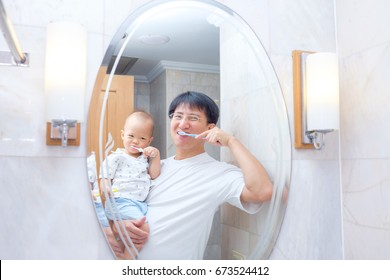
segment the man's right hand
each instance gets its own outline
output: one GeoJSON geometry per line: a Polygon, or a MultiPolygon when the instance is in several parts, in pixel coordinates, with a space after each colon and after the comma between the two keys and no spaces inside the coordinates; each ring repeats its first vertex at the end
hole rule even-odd
{"type": "MultiPolygon", "coordinates": [[[[134,244],[138,244],[143,245],[146,241],[148,239],[149,233],[139,228],[144,225],[146,221],[146,217],[142,217],[141,219],[137,220],[122,220],[124,224],[125,229],[134,244]]],[[[112,224],[111,227],[114,234],[114,236],[119,236],[119,234],[116,227],[112,224]]],[[[122,235],[126,236],[125,234],[122,235]]]]}
{"type": "Polygon", "coordinates": [[[125,228],[131,239],[134,244],[143,244],[147,241],[149,234],[149,232],[142,230],[141,227],[145,224],[146,220],[145,216],[138,220],[129,220],[125,221],[125,228]]]}

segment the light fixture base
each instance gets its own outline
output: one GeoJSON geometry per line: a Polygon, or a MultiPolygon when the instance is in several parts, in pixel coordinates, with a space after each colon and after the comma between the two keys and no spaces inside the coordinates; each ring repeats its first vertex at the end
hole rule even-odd
{"type": "Polygon", "coordinates": [[[0,51],[0,65],[3,66],[16,66],[29,67],[30,60],[29,58],[29,54],[27,53],[23,53],[24,57],[24,60],[22,61],[16,61],[11,52],[5,51],[0,51]]]}
{"type": "Polygon", "coordinates": [[[331,132],[335,130],[331,129],[328,129],[326,130],[320,130],[306,131],[306,133],[305,133],[311,144],[313,144],[314,148],[318,150],[320,150],[325,146],[325,142],[324,140],[325,134],[331,132]]]}
{"type": "Polygon", "coordinates": [[[52,122],[47,122],[46,129],[46,144],[50,146],[80,146],[80,124],[75,120],[52,120],[52,122]]]}

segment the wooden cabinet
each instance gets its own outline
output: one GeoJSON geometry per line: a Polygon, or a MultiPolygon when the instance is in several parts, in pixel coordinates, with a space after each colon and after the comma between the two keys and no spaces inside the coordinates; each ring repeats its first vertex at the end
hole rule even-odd
{"type": "MultiPolygon", "coordinates": [[[[128,115],[134,111],[134,76],[114,75],[110,86],[103,119],[102,124],[103,133],[101,141],[104,155],[106,145],[108,146],[112,146],[109,150],[111,151],[123,146],[121,135],[121,130],[123,129],[125,120],[128,115]],[[109,134],[111,134],[113,143],[108,143],[109,134]]],[[[106,73],[107,67],[101,67],[99,71],[93,92],[89,109],[87,128],[87,148],[88,154],[95,151],[97,170],[99,174],[100,166],[99,137],[101,117],[103,113],[102,109],[104,101],[104,97],[107,87],[109,77],[106,73]]]]}

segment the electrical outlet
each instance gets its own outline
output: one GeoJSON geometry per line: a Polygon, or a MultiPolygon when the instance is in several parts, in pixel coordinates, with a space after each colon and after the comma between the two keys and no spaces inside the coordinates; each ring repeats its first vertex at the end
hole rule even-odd
{"type": "Polygon", "coordinates": [[[232,259],[235,260],[245,260],[246,258],[246,256],[242,254],[241,253],[234,250],[232,250],[232,259]]]}

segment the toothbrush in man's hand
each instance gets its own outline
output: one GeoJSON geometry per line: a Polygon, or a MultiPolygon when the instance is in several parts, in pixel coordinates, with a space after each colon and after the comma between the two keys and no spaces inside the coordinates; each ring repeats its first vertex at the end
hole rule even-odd
{"type": "MultiPolygon", "coordinates": [[[[178,131],[177,134],[183,136],[187,136],[195,138],[200,134],[195,134],[187,133],[183,131],[178,131]]],[[[217,144],[221,145],[220,141],[218,140],[217,139],[217,144]]],[[[207,137],[203,137],[201,138],[205,140],[206,138],[207,137]]]]}
{"type": "Polygon", "coordinates": [[[193,137],[194,138],[198,136],[198,134],[195,134],[187,133],[183,131],[178,131],[177,134],[182,136],[186,136],[193,137]]]}

